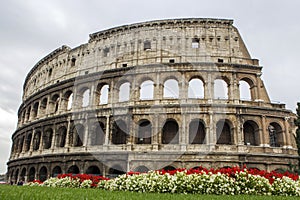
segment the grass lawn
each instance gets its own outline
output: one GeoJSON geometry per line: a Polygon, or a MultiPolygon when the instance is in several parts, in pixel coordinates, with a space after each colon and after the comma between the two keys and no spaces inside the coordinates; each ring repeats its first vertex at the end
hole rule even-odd
{"type": "Polygon", "coordinates": [[[116,200],[114,199],[135,200],[152,200],[156,199],[177,200],[194,200],[198,199],[211,200],[215,199],[230,200],[246,200],[250,199],[261,200],[279,200],[286,199],[288,200],[297,199],[300,197],[288,197],[266,196],[245,196],[247,195],[231,196],[202,195],[184,194],[166,194],[144,193],[118,192],[114,192],[106,191],[98,189],[82,189],[60,188],[35,187],[25,186],[20,186],[0,185],[0,199],[3,200],[67,200],[71,199],[82,200],[91,200],[95,199],[99,200],[103,199],[116,200]]]}

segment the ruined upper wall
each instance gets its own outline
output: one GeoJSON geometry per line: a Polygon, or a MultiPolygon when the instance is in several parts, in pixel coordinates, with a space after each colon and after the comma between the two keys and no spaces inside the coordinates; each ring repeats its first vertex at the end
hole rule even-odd
{"type": "Polygon", "coordinates": [[[194,18],[192,19],[183,19],[161,20],[147,22],[121,26],[91,34],[89,42],[73,49],[64,46],[52,52],[36,64],[26,78],[24,85],[23,101],[35,93],[55,83],[89,73],[124,67],[148,64],[166,63],[173,62],[177,63],[210,62],[219,62],[250,65],[258,65],[257,60],[252,60],[238,31],[233,25],[233,20],[215,19],[204,19],[194,18]]]}

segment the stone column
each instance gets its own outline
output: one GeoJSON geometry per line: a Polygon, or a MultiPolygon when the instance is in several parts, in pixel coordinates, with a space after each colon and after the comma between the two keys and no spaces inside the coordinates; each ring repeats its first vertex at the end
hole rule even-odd
{"type": "Polygon", "coordinates": [[[83,124],[85,124],[84,134],[83,141],[83,147],[87,147],[88,145],[89,131],[89,126],[88,121],[89,120],[85,119],[83,124]]]}
{"type": "Polygon", "coordinates": [[[181,151],[186,151],[187,143],[187,138],[186,140],[187,135],[186,128],[187,130],[186,125],[186,114],[182,114],[184,115],[181,115],[181,122],[182,120],[181,131],[179,128],[179,143],[181,146],[181,151]]]}
{"type": "Polygon", "coordinates": [[[285,129],[285,134],[282,135],[285,135],[284,140],[284,147],[291,148],[292,148],[291,141],[291,139],[289,131],[289,119],[290,119],[289,117],[285,117],[284,125],[285,129]]]}
{"type": "Polygon", "coordinates": [[[186,79],[184,74],[181,75],[181,80],[179,80],[179,99],[180,101],[185,100],[188,98],[188,83],[186,83],[186,79]]]}
{"type": "Polygon", "coordinates": [[[207,84],[206,82],[205,87],[204,91],[205,89],[204,99],[207,99],[208,101],[208,103],[212,103],[213,96],[214,92],[214,83],[212,79],[211,73],[208,72],[207,77],[208,75],[207,80],[207,84]]]}
{"type": "Polygon", "coordinates": [[[32,138],[31,138],[29,150],[30,154],[32,153],[33,149],[33,142],[35,137],[36,131],[37,130],[33,129],[32,134],[32,138]]]}
{"type": "Polygon", "coordinates": [[[269,141],[270,141],[269,136],[268,128],[266,124],[266,116],[262,116],[262,134],[263,142],[262,146],[268,147],[270,146],[269,141]]]}
{"type": "Polygon", "coordinates": [[[106,116],[106,126],[105,135],[105,139],[104,143],[105,145],[109,145],[109,141],[110,127],[110,117],[108,116],[106,116]]]}
{"type": "Polygon", "coordinates": [[[233,74],[233,78],[232,83],[234,84],[231,84],[231,95],[230,99],[233,99],[234,103],[237,104],[239,103],[240,97],[239,83],[237,79],[237,74],[235,73],[233,74]]]}
{"type": "Polygon", "coordinates": [[[43,138],[44,134],[45,130],[44,132],[44,127],[41,128],[40,140],[39,149],[38,149],[40,152],[43,151],[43,147],[44,149],[43,144],[43,138]]]}
{"type": "Polygon", "coordinates": [[[67,127],[66,138],[65,143],[65,147],[68,147],[66,148],[70,147],[70,142],[69,140],[70,136],[69,138],[70,132],[70,130],[71,126],[70,128],[71,124],[71,118],[72,117],[68,116],[68,120],[67,124],[68,122],[67,127]]]}
{"type": "Polygon", "coordinates": [[[258,101],[259,100],[261,100],[260,87],[261,89],[261,82],[260,77],[261,73],[258,73],[256,77],[256,81],[257,85],[256,89],[257,91],[256,92],[258,101]]]}
{"type": "Polygon", "coordinates": [[[56,124],[54,124],[54,126],[52,130],[53,130],[52,135],[51,147],[50,147],[53,152],[56,146],[55,141],[56,143],[56,135],[57,137],[56,132],[56,124]]]}
{"type": "Polygon", "coordinates": [[[89,103],[89,107],[92,107],[96,105],[95,98],[95,85],[93,84],[91,84],[90,92],[89,103]]]}
{"type": "Polygon", "coordinates": [[[243,127],[244,121],[240,115],[237,115],[237,129],[236,127],[237,133],[236,132],[237,140],[237,145],[244,145],[244,140],[243,127]]]}
{"type": "Polygon", "coordinates": [[[112,78],[111,83],[109,87],[108,96],[108,101],[107,103],[112,105],[115,101],[116,103],[115,97],[115,93],[114,82],[114,78],[113,80],[112,78]]]}
{"type": "Polygon", "coordinates": [[[209,142],[208,144],[211,145],[215,145],[217,140],[216,137],[215,126],[213,114],[214,114],[213,111],[209,111],[209,130],[207,134],[208,134],[209,142]]]}
{"type": "Polygon", "coordinates": [[[25,133],[22,146],[21,153],[25,153],[26,143],[26,136],[27,136],[25,133]]]}
{"type": "Polygon", "coordinates": [[[159,124],[158,125],[159,121],[159,116],[158,114],[154,114],[154,118],[152,132],[152,142],[153,150],[157,150],[156,151],[158,150],[159,138],[158,140],[159,126],[158,128],[159,124]]]}
{"type": "Polygon", "coordinates": [[[161,84],[160,78],[160,74],[158,73],[156,73],[156,80],[154,86],[154,99],[157,100],[162,99],[163,97],[163,86],[161,84]]]}

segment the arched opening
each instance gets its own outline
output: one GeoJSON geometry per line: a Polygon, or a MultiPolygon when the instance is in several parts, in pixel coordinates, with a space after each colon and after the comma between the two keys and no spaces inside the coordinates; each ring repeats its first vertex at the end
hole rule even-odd
{"type": "Polygon", "coordinates": [[[71,92],[70,90],[65,93],[66,106],[66,110],[71,110],[73,105],[73,95],[74,97],[72,90],[71,92]]]}
{"type": "Polygon", "coordinates": [[[164,86],[163,97],[166,98],[171,98],[178,99],[179,97],[179,90],[178,81],[174,79],[169,79],[164,82],[164,86]]]}
{"type": "Polygon", "coordinates": [[[165,144],[178,144],[179,142],[179,127],[177,121],[173,119],[167,119],[163,127],[162,134],[162,143],[165,144]]]}
{"type": "Polygon", "coordinates": [[[66,140],[67,128],[64,126],[63,126],[59,128],[56,135],[56,147],[64,147],[66,142],[66,140]]]}
{"type": "Polygon", "coordinates": [[[19,141],[18,148],[18,153],[21,153],[23,149],[24,140],[24,136],[22,136],[19,141]]]}
{"type": "Polygon", "coordinates": [[[72,166],[68,168],[67,173],[70,174],[79,174],[80,173],[79,169],[76,165],[72,165],[72,166]]]}
{"type": "Polygon", "coordinates": [[[85,127],[81,124],[78,124],[74,126],[73,131],[73,137],[74,141],[73,142],[73,146],[78,147],[83,146],[84,138],[85,127]]]}
{"type": "Polygon", "coordinates": [[[48,149],[51,148],[52,143],[53,131],[51,128],[47,129],[43,134],[43,145],[44,149],[48,149]]]}
{"type": "Polygon", "coordinates": [[[108,103],[109,87],[109,85],[107,84],[99,86],[98,87],[100,92],[99,97],[99,105],[109,104],[108,103]]]}
{"type": "Polygon", "coordinates": [[[278,123],[273,122],[271,123],[270,124],[268,128],[269,132],[270,144],[271,147],[279,147],[283,146],[283,131],[281,127],[278,123]]]}
{"type": "Polygon", "coordinates": [[[150,80],[147,80],[143,82],[140,87],[140,100],[150,100],[154,98],[154,82],[150,80]]]}
{"type": "Polygon", "coordinates": [[[94,145],[103,145],[105,140],[105,126],[102,122],[99,122],[95,123],[94,127],[94,131],[92,132],[91,143],[92,147],[94,145]]]}
{"type": "Polygon", "coordinates": [[[248,84],[249,83],[243,80],[242,80],[240,81],[239,82],[239,87],[240,95],[240,99],[243,100],[250,101],[251,99],[251,94],[250,85],[248,84]]]}
{"type": "Polygon", "coordinates": [[[14,175],[14,181],[16,182],[20,181],[18,180],[19,176],[19,169],[17,169],[14,175]]]}
{"type": "Polygon", "coordinates": [[[35,179],[35,172],[36,174],[35,169],[34,167],[31,167],[29,171],[29,175],[28,179],[29,183],[30,181],[34,181],[35,179]]]}
{"type": "Polygon", "coordinates": [[[40,131],[36,131],[34,135],[33,146],[33,150],[35,151],[39,149],[40,144],[41,132],[40,131]]]}
{"type": "Polygon", "coordinates": [[[13,169],[10,173],[10,179],[11,183],[15,183],[14,177],[15,179],[14,175],[14,171],[13,169]]]}
{"type": "Polygon", "coordinates": [[[52,107],[52,113],[56,113],[59,109],[59,103],[60,99],[58,94],[54,94],[56,95],[53,95],[51,99],[52,107]]]}
{"type": "Polygon", "coordinates": [[[230,125],[228,124],[227,120],[222,120],[218,121],[218,122],[216,126],[217,140],[217,144],[228,144],[228,145],[232,144],[231,131],[230,125]]]}
{"type": "Polygon", "coordinates": [[[56,177],[60,174],[62,174],[62,172],[61,167],[57,166],[55,167],[54,167],[52,171],[52,175],[50,176],[55,177],[56,177]]]}
{"type": "Polygon", "coordinates": [[[85,89],[84,91],[83,89],[82,96],[82,107],[86,107],[89,106],[90,102],[90,89],[85,89]]]}
{"type": "Polygon", "coordinates": [[[16,153],[17,152],[18,140],[19,139],[15,139],[13,140],[12,151],[11,149],[12,153],[16,153]]]}
{"type": "Polygon", "coordinates": [[[32,106],[29,106],[27,110],[27,111],[26,115],[27,113],[26,120],[27,121],[31,120],[30,119],[31,107],[32,106]]]}
{"type": "Polygon", "coordinates": [[[256,146],[259,145],[259,141],[258,138],[259,132],[258,134],[259,129],[258,125],[253,121],[246,121],[243,125],[244,140],[244,144],[247,145],[252,145],[256,146]]]}
{"type": "Polygon", "coordinates": [[[176,170],[176,168],[172,166],[168,165],[170,166],[165,166],[163,169],[163,170],[168,171],[172,171],[176,170]]]}
{"type": "Polygon", "coordinates": [[[100,170],[97,166],[91,166],[86,170],[86,174],[97,175],[97,176],[102,175],[101,171],[100,170]]]}
{"type": "Polygon", "coordinates": [[[126,144],[127,140],[127,132],[128,132],[126,123],[122,120],[118,120],[116,121],[115,121],[113,125],[112,142],[114,144],[126,144]]]}
{"type": "Polygon", "coordinates": [[[39,102],[36,102],[33,106],[32,115],[33,119],[35,119],[37,117],[39,108],[39,102]]]}
{"type": "Polygon", "coordinates": [[[204,144],[205,142],[206,133],[205,131],[205,127],[201,119],[195,119],[191,121],[189,125],[189,144],[204,144]]]}
{"type": "Polygon", "coordinates": [[[214,82],[214,98],[217,99],[228,99],[228,85],[224,80],[220,79],[216,79],[214,82]]]}
{"type": "Polygon", "coordinates": [[[151,122],[148,120],[141,120],[138,124],[138,131],[137,144],[151,144],[152,126],[151,122]]]}
{"type": "Polygon", "coordinates": [[[24,182],[25,180],[26,172],[26,168],[23,168],[20,175],[20,180],[24,182]]]}
{"type": "Polygon", "coordinates": [[[122,168],[122,167],[118,165],[115,165],[109,169],[108,176],[110,178],[114,178],[120,175],[125,174],[125,172],[122,168]]]}
{"type": "Polygon", "coordinates": [[[48,99],[46,98],[45,98],[41,101],[40,110],[41,115],[47,114],[46,113],[46,111],[48,99]]]}
{"type": "Polygon", "coordinates": [[[26,147],[25,145],[25,150],[26,152],[29,151],[31,143],[32,137],[32,133],[29,133],[26,138],[25,143],[26,147]]]}
{"type": "Polygon", "coordinates": [[[24,110],[22,114],[22,118],[21,122],[22,124],[25,123],[26,117],[26,111],[24,110]]]}
{"type": "Polygon", "coordinates": [[[47,176],[48,176],[47,172],[47,168],[44,166],[40,169],[39,174],[39,180],[43,182],[46,180],[47,180],[47,176]]]}
{"type": "Polygon", "coordinates": [[[147,167],[143,166],[138,166],[137,169],[136,167],[134,171],[137,172],[143,173],[147,173],[149,170],[147,167]]]}
{"type": "Polygon", "coordinates": [[[130,83],[128,82],[124,82],[126,83],[121,84],[119,88],[119,102],[123,102],[131,100],[130,99],[130,83]]]}
{"type": "Polygon", "coordinates": [[[198,78],[194,78],[189,81],[188,94],[188,98],[204,98],[204,86],[202,80],[201,80],[198,78]]]}

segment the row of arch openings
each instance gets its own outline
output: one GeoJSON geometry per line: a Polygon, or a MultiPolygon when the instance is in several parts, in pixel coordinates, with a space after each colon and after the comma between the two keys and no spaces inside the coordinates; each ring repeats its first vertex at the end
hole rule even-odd
{"type": "MultiPolygon", "coordinates": [[[[57,113],[60,107],[59,103],[62,101],[61,109],[71,110],[73,105],[74,99],[73,91],[69,90],[64,94],[62,100],[59,94],[54,94],[50,99],[49,104],[47,98],[42,99],[42,101],[34,103],[33,107],[29,106],[26,111],[23,112],[22,119],[23,122],[27,121],[31,118],[36,118],[39,111],[41,115],[45,114],[47,105],[49,105],[50,113],[57,113]]],[[[205,86],[204,82],[199,78],[193,78],[189,81],[188,92],[188,98],[194,98],[199,99],[204,98],[205,86]]],[[[163,98],[168,98],[179,99],[179,87],[178,82],[175,78],[170,78],[165,81],[163,85],[163,98]]],[[[214,81],[214,99],[228,99],[228,93],[229,83],[223,79],[219,78],[214,81]]],[[[140,86],[139,99],[142,100],[150,100],[154,98],[154,82],[150,79],[142,82],[140,86]]],[[[253,84],[250,79],[242,79],[240,82],[240,99],[247,100],[251,100],[253,96],[252,86],[253,84]]],[[[108,84],[102,83],[98,85],[96,93],[98,97],[96,103],[96,104],[100,105],[107,104],[108,102],[110,88],[108,84]]],[[[86,107],[90,105],[90,96],[91,90],[87,87],[83,87],[78,93],[76,97],[76,102],[78,103],[78,107],[86,107]]],[[[125,82],[120,85],[118,89],[119,93],[119,97],[118,101],[121,102],[130,101],[130,82],[125,82]]]]}

